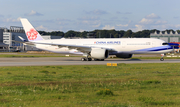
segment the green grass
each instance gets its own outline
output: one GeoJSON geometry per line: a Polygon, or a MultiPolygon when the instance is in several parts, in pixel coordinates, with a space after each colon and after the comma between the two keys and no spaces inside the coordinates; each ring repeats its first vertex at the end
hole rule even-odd
{"type": "Polygon", "coordinates": [[[113,107],[127,107],[131,106],[136,107],[146,106],[151,107],[158,106],[179,106],[180,104],[179,95],[180,97],[180,63],[165,63],[163,64],[120,64],[116,67],[108,67],[104,65],[89,65],[67,66],[38,66],[16,67],[0,67],[0,106],[6,107],[7,106],[12,107],[10,106],[20,107],[29,106],[44,107],[63,106],[61,107],[75,106],[82,107],[86,106],[113,107]]]}
{"type": "MultiPolygon", "coordinates": [[[[1,52],[0,57],[0,58],[4,58],[2,57],[6,58],[10,57],[11,58],[16,57],[14,58],[22,57],[20,58],[29,57],[67,57],[63,54],[49,53],[22,53],[24,52],[20,53],[22,52],[17,53],[13,52],[15,53],[5,53],[1,52]]],[[[70,57],[78,57],[80,56],[74,55],[70,55],[70,57]]]]}

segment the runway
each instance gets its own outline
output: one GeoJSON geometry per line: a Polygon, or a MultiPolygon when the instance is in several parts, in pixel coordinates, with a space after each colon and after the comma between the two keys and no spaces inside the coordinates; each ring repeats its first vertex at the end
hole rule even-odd
{"type": "Polygon", "coordinates": [[[0,66],[40,66],[57,65],[106,65],[108,63],[124,63],[128,64],[133,63],[179,63],[180,61],[180,59],[165,59],[164,61],[160,61],[159,59],[128,59],[116,59],[118,58],[112,59],[107,59],[104,61],[80,61],[81,57],[46,57],[42,58],[42,57],[40,58],[0,58],[0,66]]]}

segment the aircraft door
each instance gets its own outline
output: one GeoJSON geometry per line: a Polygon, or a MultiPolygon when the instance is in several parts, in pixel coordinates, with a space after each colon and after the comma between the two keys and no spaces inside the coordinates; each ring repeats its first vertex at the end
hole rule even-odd
{"type": "Polygon", "coordinates": [[[124,41],[122,41],[122,48],[125,48],[126,46],[126,42],[124,41]]]}
{"type": "Polygon", "coordinates": [[[152,45],[155,46],[156,44],[155,40],[154,42],[153,40],[152,45]]]}

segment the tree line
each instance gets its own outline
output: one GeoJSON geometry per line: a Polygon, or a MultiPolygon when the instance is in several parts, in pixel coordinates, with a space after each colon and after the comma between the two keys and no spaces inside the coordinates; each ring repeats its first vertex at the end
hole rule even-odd
{"type": "MultiPolygon", "coordinates": [[[[149,38],[151,33],[154,33],[156,31],[158,34],[160,31],[161,30],[152,29],[154,30],[144,30],[136,32],[132,32],[132,30],[126,30],[128,31],[120,30],[121,31],[113,30],[102,30],[86,31],[80,32],[71,30],[65,33],[61,31],[51,31],[53,32],[40,31],[38,32],[42,35],[47,35],[60,36],[66,38],[76,37],[85,38],[149,38]]],[[[175,31],[171,29],[169,30],[161,31],[163,33],[165,32],[170,33],[172,31],[174,34],[175,32],[175,31]]],[[[180,30],[177,30],[178,33],[180,33],[180,30]]]]}

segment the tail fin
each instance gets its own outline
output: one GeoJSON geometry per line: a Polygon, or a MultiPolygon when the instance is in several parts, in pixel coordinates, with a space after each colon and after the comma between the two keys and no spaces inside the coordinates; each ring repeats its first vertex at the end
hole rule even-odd
{"type": "Polygon", "coordinates": [[[37,32],[27,19],[23,18],[20,19],[24,29],[27,37],[29,41],[38,41],[43,40],[42,36],[37,32]]]}

